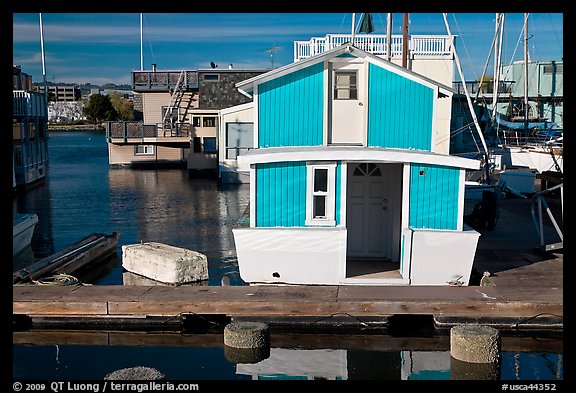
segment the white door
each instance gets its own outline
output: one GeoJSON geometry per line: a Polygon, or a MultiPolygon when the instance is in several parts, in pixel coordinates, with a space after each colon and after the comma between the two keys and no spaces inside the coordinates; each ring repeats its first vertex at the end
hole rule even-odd
{"type": "Polygon", "coordinates": [[[382,166],[374,163],[348,164],[347,215],[346,219],[348,232],[347,255],[351,257],[367,257],[382,258],[387,257],[390,225],[389,220],[388,200],[386,196],[386,183],[382,166]]]}
{"type": "Polygon", "coordinates": [[[362,145],[364,141],[364,118],[363,79],[360,67],[356,64],[354,68],[345,68],[334,69],[332,76],[332,108],[331,129],[329,141],[330,144],[341,144],[362,145]]]}

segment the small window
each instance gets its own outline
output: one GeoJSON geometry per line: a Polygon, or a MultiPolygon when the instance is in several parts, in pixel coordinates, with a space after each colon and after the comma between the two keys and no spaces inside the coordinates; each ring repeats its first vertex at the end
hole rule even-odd
{"type": "Polygon", "coordinates": [[[148,155],[154,155],[154,145],[136,145],[134,154],[137,156],[148,155]]]}
{"type": "Polygon", "coordinates": [[[204,81],[211,82],[216,82],[220,80],[219,76],[221,75],[217,74],[204,74],[204,81]]]}
{"type": "Polygon", "coordinates": [[[249,149],[253,148],[254,143],[253,138],[253,123],[226,123],[226,159],[236,159],[238,155],[248,151],[249,149]]]}
{"type": "Polygon", "coordinates": [[[339,100],[358,100],[357,79],[356,72],[352,71],[336,71],[334,75],[334,99],[339,100]]]}
{"type": "Polygon", "coordinates": [[[206,116],[204,117],[203,118],[203,127],[216,127],[216,117],[209,116],[211,117],[206,116]]]}
{"type": "Polygon", "coordinates": [[[203,138],[204,146],[204,152],[207,153],[216,153],[217,151],[216,141],[216,137],[205,137],[203,138]]]}
{"type": "Polygon", "coordinates": [[[192,126],[195,127],[200,127],[201,123],[201,117],[199,116],[193,116],[192,121],[192,126]]]}
{"type": "Polygon", "coordinates": [[[315,226],[335,226],[335,186],[336,182],[335,175],[336,163],[328,163],[326,164],[310,164],[307,168],[307,194],[306,225],[315,226]]]}

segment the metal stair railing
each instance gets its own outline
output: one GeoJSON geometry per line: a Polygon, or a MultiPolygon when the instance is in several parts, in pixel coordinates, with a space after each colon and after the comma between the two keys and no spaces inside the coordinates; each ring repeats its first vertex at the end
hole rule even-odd
{"type": "MultiPolygon", "coordinates": [[[[170,131],[172,136],[174,128],[174,121],[173,112],[174,108],[179,108],[180,103],[182,99],[184,93],[183,84],[183,79],[185,72],[181,71],[178,79],[171,96],[170,102],[164,114],[163,120],[162,122],[163,126],[164,136],[166,136],[166,131],[170,131]]],[[[181,121],[177,117],[176,122],[181,121]]]]}
{"type": "Polygon", "coordinates": [[[548,189],[543,190],[534,194],[532,198],[531,211],[532,219],[539,237],[541,250],[546,251],[558,250],[563,248],[563,235],[562,230],[558,224],[547,203],[544,196],[560,188],[561,213],[563,217],[563,183],[561,183],[548,189]],[[543,209],[545,210],[560,240],[559,242],[546,244],[544,232],[543,209]],[[536,208],[538,209],[536,214],[536,208]]]}

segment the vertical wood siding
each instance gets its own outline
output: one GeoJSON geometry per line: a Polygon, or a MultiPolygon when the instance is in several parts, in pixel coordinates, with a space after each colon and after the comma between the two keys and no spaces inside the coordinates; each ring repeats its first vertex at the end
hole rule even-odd
{"type": "Polygon", "coordinates": [[[370,63],[369,68],[368,129],[368,145],[387,148],[411,148],[421,150],[431,151],[434,93],[433,89],[391,72],[375,65],[370,63]]]}
{"type": "MultiPolygon", "coordinates": [[[[307,168],[305,162],[285,162],[281,163],[258,164],[256,171],[256,227],[290,227],[305,226],[306,212],[306,198],[307,168]]],[[[341,163],[338,163],[336,169],[335,212],[336,225],[340,225],[341,196],[341,163]]]]}
{"type": "Polygon", "coordinates": [[[258,164],[256,171],[256,227],[273,227],[280,226],[285,227],[304,226],[306,211],[306,162],[284,162],[280,163],[258,164]]]}
{"type": "Polygon", "coordinates": [[[433,165],[422,165],[412,164],[410,176],[410,204],[409,225],[414,228],[441,229],[456,230],[458,222],[458,202],[460,169],[456,168],[433,165]]]}
{"type": "Polygon", "coordinates": [[[301,146],[323,145],[323,73],[324,69],[323,62],[259,85],[258,90],[258,147],[301,146]]]}

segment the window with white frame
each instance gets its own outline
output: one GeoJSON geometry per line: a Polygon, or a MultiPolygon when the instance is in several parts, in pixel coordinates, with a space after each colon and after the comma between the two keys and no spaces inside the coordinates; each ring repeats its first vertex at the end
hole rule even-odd
{"type": "Polygon", "coordinates": [[[134,154],[135,156],[146,155],[154,155],[154,145],[136,145],[135,148],[134,154]]]}
{"type": "Polygon", "coordinates": [[[306,219],[305,224],[315,226],[335,226],[335,193],[336,177],[335,175],[336,163],[309,163],[307,166],[306,219]]]}
{"type": "Polygon", "coordinates": [[[339,100],[358,100],[358,95],[357,78],[356,71],[336,71],[334,74],[335,81],[334,86],[334,99],[339,100]]]}

